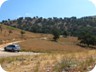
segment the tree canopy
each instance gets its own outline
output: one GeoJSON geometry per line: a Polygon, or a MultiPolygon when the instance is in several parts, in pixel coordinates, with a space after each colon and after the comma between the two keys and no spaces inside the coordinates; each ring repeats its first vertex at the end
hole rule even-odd
{"type": "Polygon", "coordinates": [[[72,17],[68,18],[70,17],[61,18],[57,18],[57,17],[50,18],[36,17],[30,18],[32,17],[21,17],[17,19],[12,20],[8,19],[9,20],[4,20],[1,22],[0,23],[10,26],[22,29],[22,30],[26,30],[31,32],[40,33],[52,33],[53,28],[56,27],[57,27],[60,32],[61,35],[65,34],[64,33],[64,31],[66,31],[65,33],[68,32],[68,35],[73,36],[78,36],[81,31],[83,30],[81,30],[84,26],[84,28],[88,27],[92,27],[92,33],[93,31],[95,36],[96,34],[96,16],[87,16],[89,17],[84,17],[80,18],[72,17]]]}
{"type": "Polygon", "coordinates": [[[78,37],[78,39],[79,39],[81,44],[84,44],[88,46],[91,45],[96,45],[96,37],[92,32],[90,29],[91,28],[85,28],[87,29],[82,29],[82,31],[78,37]]]}

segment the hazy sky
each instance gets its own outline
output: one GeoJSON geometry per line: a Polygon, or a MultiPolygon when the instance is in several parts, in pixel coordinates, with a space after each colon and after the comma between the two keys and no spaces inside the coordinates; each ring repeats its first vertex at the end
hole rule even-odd
{"type": "Polygon", "coordinates": [[[47,17],[45,18],[50,17],[64,17],[62,18],[67,17],[71,17],[73,16],[80,17],[94,15],[96,15],[96,8],[95,6],[91,1],[87,0],[8,0],[4,3],[3,4],[0,9],[0,21],[3,20],[5,20],[9,18],[10,19],[15,19],[22,16],[24,17],[27,16],[34,17],[32,16],[47,17]]]}

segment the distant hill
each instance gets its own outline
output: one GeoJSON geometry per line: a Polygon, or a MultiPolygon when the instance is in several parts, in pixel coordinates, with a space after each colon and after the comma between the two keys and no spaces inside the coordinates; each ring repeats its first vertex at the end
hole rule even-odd
{"type": "Polygon", "coordinates": [[[72,17],[68,18],[68,17],[63,18],[59,18],[55,17],[51,18],[35,17],[31,18],[32,17],[21,17],[17,19],[13,20],[7,19],[9,20],[4,20],[1,22],[2,24],[10,26],[24,30],[37,33],[52,33],[53,29],[58,29],[62,35],[65,31],[67,31],[69,35],[74,36],[78,36],[80,32],[81,31],[85,28],[89,28],[95,35],[96,33],[96,16],[87,16],[85,17],[80,18],[72,17]]]}

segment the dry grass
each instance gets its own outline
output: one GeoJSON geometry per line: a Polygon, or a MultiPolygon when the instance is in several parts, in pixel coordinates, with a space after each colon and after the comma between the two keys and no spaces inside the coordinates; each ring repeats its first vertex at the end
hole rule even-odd
{"type": "Polygon", "coordinates": [[[77,45],[75,44],[79,42],[78,41],[77,38],[73,37],[70,37],[66,38],[60,38],[58,42],[54,42],[50,40],[46,40],[36,39],[31,39],[21,43],[20,44],[23,50],[27,51],[40,52],[44,52],[53,53],[51,52],[59,53],[63,53],[76,52],[88,51],[89,49],[88,48],[84,48],[77,45]]]}
{"type": "MultiPolygon", "coordinates": [[[[0,44],[4,43],[9,42],[20,40],[22,40],[20,32],[21,32],[21,30],[16,28],[10,27],[11,26],[2,25],[3,31],[2,29],[2,33],[0,30],[0,44]],[[9,34],[9,30],[13,31],[11,32],[13,33],[9,34]]],[[[26,31],[25,30],[24,38],[22,39],[27,39],[40,38],[42,36],[46,36],[46,34],[42,34],[44,35],[38,33],[38,34],[26,31]]]]}
{"type": "Polygon", "coordinates": [[[90,51],[78,53],[74,53],[70,54],[72,53],[64,54],[45,54],[30,56],[22,56],[10,58],[3,59],[2,62],[2,67],[6,70],[10,72],[63,72],[61,71],[70,72],[86,72],[90,70],[94,67],[94,65],[96,62],[96,56],[95,58],[96,54],[96,51],[92,50],[94,51],[90,51]]]}
{"type": "MultiPolygon", "coordinates": [[[[15,57],[5,58],[0,59],[0,64],[1,62],[4,69],[10,72],[61,72],[63,71],[68,72],[86,72],[91,69],[92,69],[92,68],[96,62],[96,51],[94,50],[92,50],[86,47],[86,48],[78,46],[79,45],[75,45],[79,42],[78,41],[76,37],[61,38],[56,42],[51,41],[52,39],[52,35],[48,34],[41,34],[37,33],[39,34],[31,33],[26,31],[25,35],[24,36],[25,40],[26,39],[24,42],[20,43],[20,45],[22,49],[22,50],[27,51],[40,52],[44,52],[44,54],[37,55],[31,56],[23,56],[15,57]],[[47,38],[48,39],[43,39],[43,38],[47,38]]],[[[8,35],[8,30],[10,30],[10,27],[6,26],[3,27],[4,29],[2,33],[0,31],[0,39],[4,41],[9,41],[7,42],[14,40],[12,39],[19,40],[23,40],[20,37],[20,31],[22,30],[18,29],[15,29],[11,28],[13,32],[12,34],[8,35]]]]}
{"type": "MultiPolygon", "coordinates": [[[[76,45],[77,41],[78,42],[77,38],[73,37],[64,38],[60,38],[58,42],[54,42],[50,40],[52,40],[52,35],[48,34],[43,34],[35,33],[27,32],[27,30],[24,36],[24,38],[27,40],[24,42],[20,43],[22,49],[26,51],[42,52],[48,52],[63,53],[76,52],[80,52],[89,50],[90,49],[86,49],[82,47],[76,45]],[[43,38],[47,38],[47,40],[41,39],[43,38]]],[[[22,30],[14,28],[7,26],[3,25],[3,29],[2,34],[0,31],[1,36],[0,34],[0,39],[4,42],[2,43],[9,42],[19,40],[23,40],[21,38],[20,31],[22,30]],[[9,35],[8,34],[8,30],[10,30],[11,29],[13,33],[9,35]]]]}

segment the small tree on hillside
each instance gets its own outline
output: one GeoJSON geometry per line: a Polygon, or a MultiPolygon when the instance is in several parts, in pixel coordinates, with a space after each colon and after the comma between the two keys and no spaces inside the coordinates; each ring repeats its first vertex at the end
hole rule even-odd
{"type": "Polygon", "coordinates": [[[63,33],[63,37],[67,37],[68,35],[68,31],[64,30],[66,31],[63,31],[62,35],[63,33]]]}
{"type": "Polygon", "coordinates": [[[52,33],[53,35],[53,40],[56,41],[59,39],[60,35],[60,33],[58,29],[54,29],[52,33]]]}
{"type": "Polygon", "coordinates": [[[9,36],[12,32],[13,34],[12,30],[9,30],[9,36]]]}
{"type": "Polygon", "coordinates": [[[23,38],[25,33],[26,32],[22,30],[20,33],[21,33],[21,37],[23,38]]]}
{"type": "Polygon", "coordinates": [[[3,29],[2,26],[3,25],[0,25],[0,29],[1,33],[3,29]]]}
{"type": "Polygon", "coordinates": [[[95,35],[88,31],[84,31],[86,32],[82,32],[78,37],[78,39],[79,39],[81,44],[84,44],[88,46],[92,45],[96,45],[96,39],[95,35]]]}

